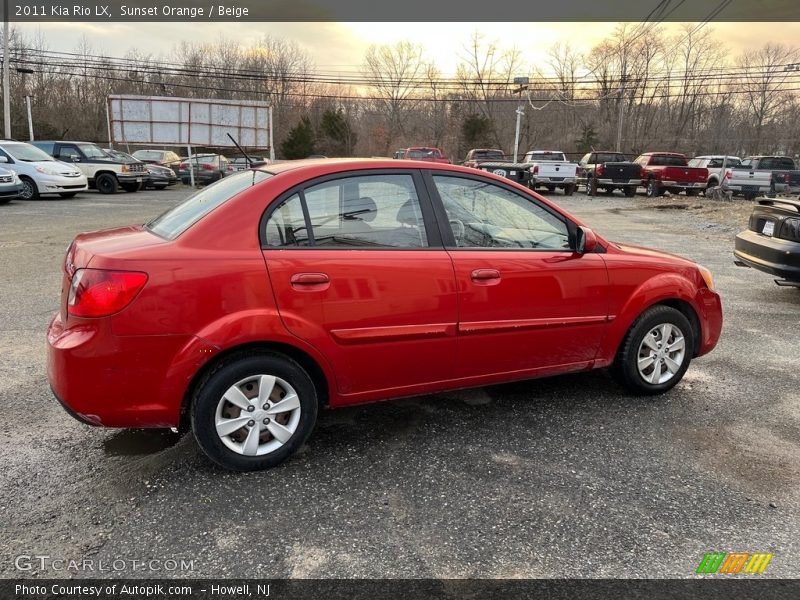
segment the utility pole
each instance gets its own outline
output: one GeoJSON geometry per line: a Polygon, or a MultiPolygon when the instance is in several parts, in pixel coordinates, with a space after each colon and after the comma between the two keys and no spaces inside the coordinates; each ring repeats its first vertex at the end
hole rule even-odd
{"type": "Polygon", "coordinates": [[[30,141],[34,141],[31,105],[31,97],[28,93],[27,88],[27,80],[26,75],[34,73],[33,69],[22,67],[16,69],[17,73],[22,74],[22,87],[25,93],[25,97],[27,113],[29,136],[30,141]]]}
{"type": "Polygon", "coordinates": [[[4,52],[2,68],[3,88],[4,129],[4,138],[11,139],[10,91],[9,64],[9,31],[8,8],[8,0],[4,0],[4,52]]]}
{"type": "Polygon", "coordinates": [[[513,83],[519,86],[513,93],[520,95],[518,106],[516,110],[516,128],[514,145],[513,162],[516,163],[518,159],[519,142],[521,122],[521,118],[524,114],[523,103],[521,93],[528,89],[529,79],[528,77],[515,77],[513,83]]]}
{"type": "Polygon", "coordinates": [[[621,152],[622,135],[623,131],[624,107],[624,98],[626,78],[624,67],[624,62],[623,65],[623,72],[621,77],[619,102],[618,119],[617,129],[616,148],[615,147],[616,152],[621,152]]]}

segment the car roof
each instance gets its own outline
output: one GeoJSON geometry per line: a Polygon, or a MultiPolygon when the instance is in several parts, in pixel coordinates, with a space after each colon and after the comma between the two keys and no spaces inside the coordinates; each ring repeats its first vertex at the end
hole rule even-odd
{"type": "Polygon", "coordinates": [[[657,155],[676,156],[685,157],[685,155],[681,153],[673,152],[654,151],[652,152],[648,152],[642,153],[643,156],[650,155],[657,155]]]}
{"type": "MultiPolygon", "coordinates": [[[[287,161],[256,167],[256,169],[276,175],[300,169],[306,169],[320,175],[359,170],[391,170],[402,171],[412,169],[451,171],[475,175],[477,170],[471,168],[446,164],[437,164],[433,167],[430,162],[411,160],[399,162],[393,159],[385,158],[334,158],[332,159],[304,159],[287,161]]],[[[506,182],[509,180],[490,174],[485,174],[493,178],[506,182]]]]}

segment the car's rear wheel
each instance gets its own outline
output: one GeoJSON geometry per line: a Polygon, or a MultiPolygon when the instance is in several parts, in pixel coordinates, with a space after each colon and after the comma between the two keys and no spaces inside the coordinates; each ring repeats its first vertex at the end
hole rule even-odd
{"type": "Polygon", "coordinates": [[[690,197],[694,197],[698,196],[700,192],[700,188],[696,188],[694,189],[687,189],[686,191],[686,195],[690,197]]]}
{"type": "Polygon", "coordinates": [[[629,186],[625,188],[624,192],[626,197],[630,198],[635,196],[636,194],[637,188],[634,186],[629,186]]]}
{"type": "Polygon", "coordinates": [[[298,364],[284,356],[276,354],[248,354],[223,364],[212,372],[196,393],[192,407],[192,426],[199,445],[207,456],[222,467],[237,471],[253,471],[274,467],[296,452],[307,439],[315,424],[318,408],[317,394],[311,378],[298,364]]]}
{"type": "Polygon", "coordinates": [[[646,186],[646,195],[651,198],[659,197],[662,193],[659,183],[654,179],[649,179],[646,186]]]}
{"type": "Polygon", "coordinates": [[[99,192],[103,194],[113,194],[117,192],[119,186],[117,178],[113,175],[105,173],[107,174],[102,174],[95,180],[95,185],[99,192]]]}
{"type": "Polygon", "coordinates": [[[587,188],[588,195],[593,196],[597,195],[598,190],[597,183],[596,179],[592,178],[591,178],[588,183],[587,188]]]}
{"type": "Polygon", "coordinates": [[[26,176],[20,177],[22,184],[22,189],[19,197],[25,200],[33,200],[39,198],[39,193],[38,188],[35,182],[30,178],[26,176]]]}
{"type": "Polygon", "coordinates": [[[688,368],[694,346],[694,333],[686,316],[674,308],[658,304],[644,312],[630,328],[619,350],[612,371],[618,381],[630,391],[639,395],[651,395],[666,392],[679,382],[688,368]]]}
{"type": "Polygon", "coordinates": [[[565,186],[563,190],[564,195],[567,196],[571,196],[575,193],[576,185],[574,184],[570,184],[566,186],[565,186]]]}

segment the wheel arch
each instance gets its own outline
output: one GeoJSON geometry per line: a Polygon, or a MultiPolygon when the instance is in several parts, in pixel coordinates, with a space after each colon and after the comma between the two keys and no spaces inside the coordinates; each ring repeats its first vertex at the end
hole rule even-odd
{"type": "Polygon", "coordinates": [[[306,371],[313,382],[318,395],[318,401],[321,407],[328,406],[330,397],[330,385],[323,369],[311,355],[299,348],[287,343],[265,340],[247,342],[230,347],[220,352],[200,368],[191,379],[184,393],[182,400],[179,419],[179,428],[183,431],[187,431],[190,426],[190,416],[192,400],[196,392],[205,382],[213,371],[217,369],[220,365],[231,361],[237,357],[256,354],[273,353],[281,354],[296,362],[306,371]]]}

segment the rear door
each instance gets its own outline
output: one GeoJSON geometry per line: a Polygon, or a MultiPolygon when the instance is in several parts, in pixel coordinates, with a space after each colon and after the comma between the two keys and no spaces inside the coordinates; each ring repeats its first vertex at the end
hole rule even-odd
{"type": "Polygon", "coordinates": [[[353,402],[379,390],[395,395],[414,392],[412,387],[452,378],[455,360],[457,297],[452,263],[441,242],[428,198],[420,191],[420,174],[413,170],[365,171],[319,179],[292,190],[272,204],[262,225],[262,249],[283,322],[293,334],[315,346],[332,362],[341,394],[350,394],[353,402]]]}
{"type": "Polygon", "coordinates": [[[571,248],[571,223],[544,204],[514,189],[476,177],[434,171],[428,182],[441,221],[449,224],[444,241],[453,260],[459,293],[457,378],[529,371],[567,365],[582,368],[594,360],[606,327],[608,307],[608,276],[602,254],[577,254],[571,248]]]}

